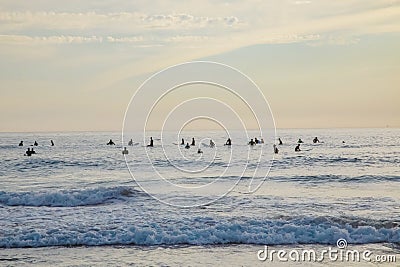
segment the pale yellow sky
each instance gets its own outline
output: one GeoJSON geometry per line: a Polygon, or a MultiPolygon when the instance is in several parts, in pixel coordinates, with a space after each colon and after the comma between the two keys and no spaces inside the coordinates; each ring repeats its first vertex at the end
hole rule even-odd
{"type": "MultiPolygon", "coordinates": [[[[200,6],[196,1],[154,1],[150,4],[146,1],[84,1],[47,1],[38,3],[22,1],[1,1],[0,16],[0,131],[46,131],[121,130],[124,113],[130,99],[141,83],[157,71],[172,65],[194,60],[211,60],[230,65],[242,71],[256,82],[271,105],[277,127],[288,128],[349,127],[400,127],[400,52],[400,1],[387,0],[307,1],[202,1],[200,6]]],[[[170,99],[169,104],[178,103],[179,97],[170,99]]]]}

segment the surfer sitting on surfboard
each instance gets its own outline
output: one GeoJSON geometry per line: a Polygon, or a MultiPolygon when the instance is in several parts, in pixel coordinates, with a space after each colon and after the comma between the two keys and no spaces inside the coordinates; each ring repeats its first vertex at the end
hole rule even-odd
{"type": "Polygon", "coordinates": [[[25,154],[27,156],[31,156],[32,154],[32,150],[31,152],[30,148],[28,148],[25,154]]]}
{"type": "Polygon", "coordinates": [[[154,143],[153,145],[153,139],[154,138],[150,137],[150,144],[146,146],[149,147],[153,147],[154,143]]]}
{"type": "Polygon", "coordinates": [[[112,140],[111,138],[107,144],[108,145],[115,145],[115,144],[112,140]]]}
{"type": "Polygon", "coordinates": [[[295,152],[297,152],[301,151],[300,148],[300,144],[298,144],[295,148],[295,152]]]}
{"type": "Polygon", "coordinates": [[[210,147],[214,147],[215,145],[216,144],[212,141],[214,140],[210,140],[210,147]]]}

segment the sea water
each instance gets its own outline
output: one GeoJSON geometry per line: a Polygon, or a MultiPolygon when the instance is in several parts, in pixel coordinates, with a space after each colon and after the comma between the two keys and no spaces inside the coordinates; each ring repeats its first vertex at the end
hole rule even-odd
{"type": "Polygon", "coordinates": [[[230,257],[231,263],[246,265],[241,261],[235,261],[235,255],[245,254],[257,263],[257,251],[265,246],[336,246],[337,239],[345,239],[349,245],[369,247],[382,243],[397,255],[400,237],[400,129],[295,129],[289,130],[277,130],[277,137],[282,139],[284,145],[278,145],[279,153],[274,156],[270,172],[258,189],[250,192],[247,187],[252,176],[247,174],[240,176],[223,173],[228,168],[260,166],[270,168],[271,160],[256,162],[261,151],[269,155],[273,152],[272,142],[249,147],[246,141],[233,133],[232,140],[237,152],[231,157],[231,148],[223,145],[227,138],[224,132],[206,131],[185,133],[185,139],[214,140],[216,147],[212,148],[201,142],[187,150],[180,148],[175,133],[163,133],[163,147],[160,133],[154,132],[154,146],[146,156],[141,152],[146,144],[140,134],[122,138],[120,133],[103,132],[65,133],[1,133],[0,139],[0,264],[20,266],[25,263],[41,265],[80,265],[70,257],[83,254],[82,264],[92,265],[127,263],[142,265],[190,265],[191,252],[209,263],[213,260],[211,251],[218,251],[230,257]],[[209,185],[209,189],[197,192],[192,196],[187,193],[180,195],[164,188],[164,182],[156,178],[160,174],[177,186],[209,185]],[[207,172],[186,173],[170,167],[173,160],[181,167],[198,170],[207,165],[207,172]],[[113,257],[97,262],[107,248],[122,255],[120,259],[113,257]],[[34,147],[37,153],[29,157],[23,155],[35,140],[39,145],[34,147]],[[183,208],[175,203],[196,203],[207,199],[207,204],[183,208]],[[164,251],[169,261],[156,260],[159,250],[164,251]],[[304,141],[301,152],[294,152],[299,137],[304,141]],[[226,184],[234,186],[222,197],[220,189],[226,184]],[[158,168],[156,173],[145,167],[149,160],[158,168]],[[125,145],[129,151],[129,159],[120,153],[125,145]],[[78,250],[70,255],[61,248],[78,250]],[[105,145],[110,138],[115,142],[115,146],[105,145]],[[165,147],[173,154],[165,158],[165,147]],[[126,146],[131,137],[134,142],[134,146],[126,146]],[[321,142],[315,144],[311,141],[317,136],[321,142]],[[17,146],[22,139],[25,146],[17,146]],[[54,140],[55,146],[50,146],[50,140],[54,140]],[[201,148],[202,154],[197,154],[197,148],[201,148]],[[146,252],[154,256],[146,258],[146,252]]]}

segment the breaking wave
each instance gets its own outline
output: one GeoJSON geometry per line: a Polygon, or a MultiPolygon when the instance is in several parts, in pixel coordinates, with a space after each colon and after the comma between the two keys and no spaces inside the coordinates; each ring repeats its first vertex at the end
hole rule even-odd
{"type": "Polygon", "coordinates": [[[99,205],[107,203],[114,200],[122,200],[139,192],[130,187],[122,187],[100,188],[77,190],[65,190],[51,191],[29,192],[8,192],[0,191],[0,205],[9,206],[33,206],[37,207],[41,206],[58,207],[73,207],[80,206],[99,205]]]}

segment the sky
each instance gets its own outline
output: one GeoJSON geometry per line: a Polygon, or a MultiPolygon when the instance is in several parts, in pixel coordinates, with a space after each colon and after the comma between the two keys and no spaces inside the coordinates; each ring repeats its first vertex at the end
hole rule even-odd
{"type": "MultiPolygon", "coordinates": [[[[91,1],[68,1],[38,0],[34,1],[0,0],[0,132],[62,131],[121,131],[125,112],[132,96],[146,79],[164,68],[185,62],[202,60],[219,62],[236,68],[251,78],[264,94],[270,106],[278,128],[373,127],[400,127],[400,0],[340,0],[336,1],[314,0],[228,1],[121,1],[113,0],[91,1]]],[[[170,98],[169,106],[177,104],[177,99],[170,98]]]]}

